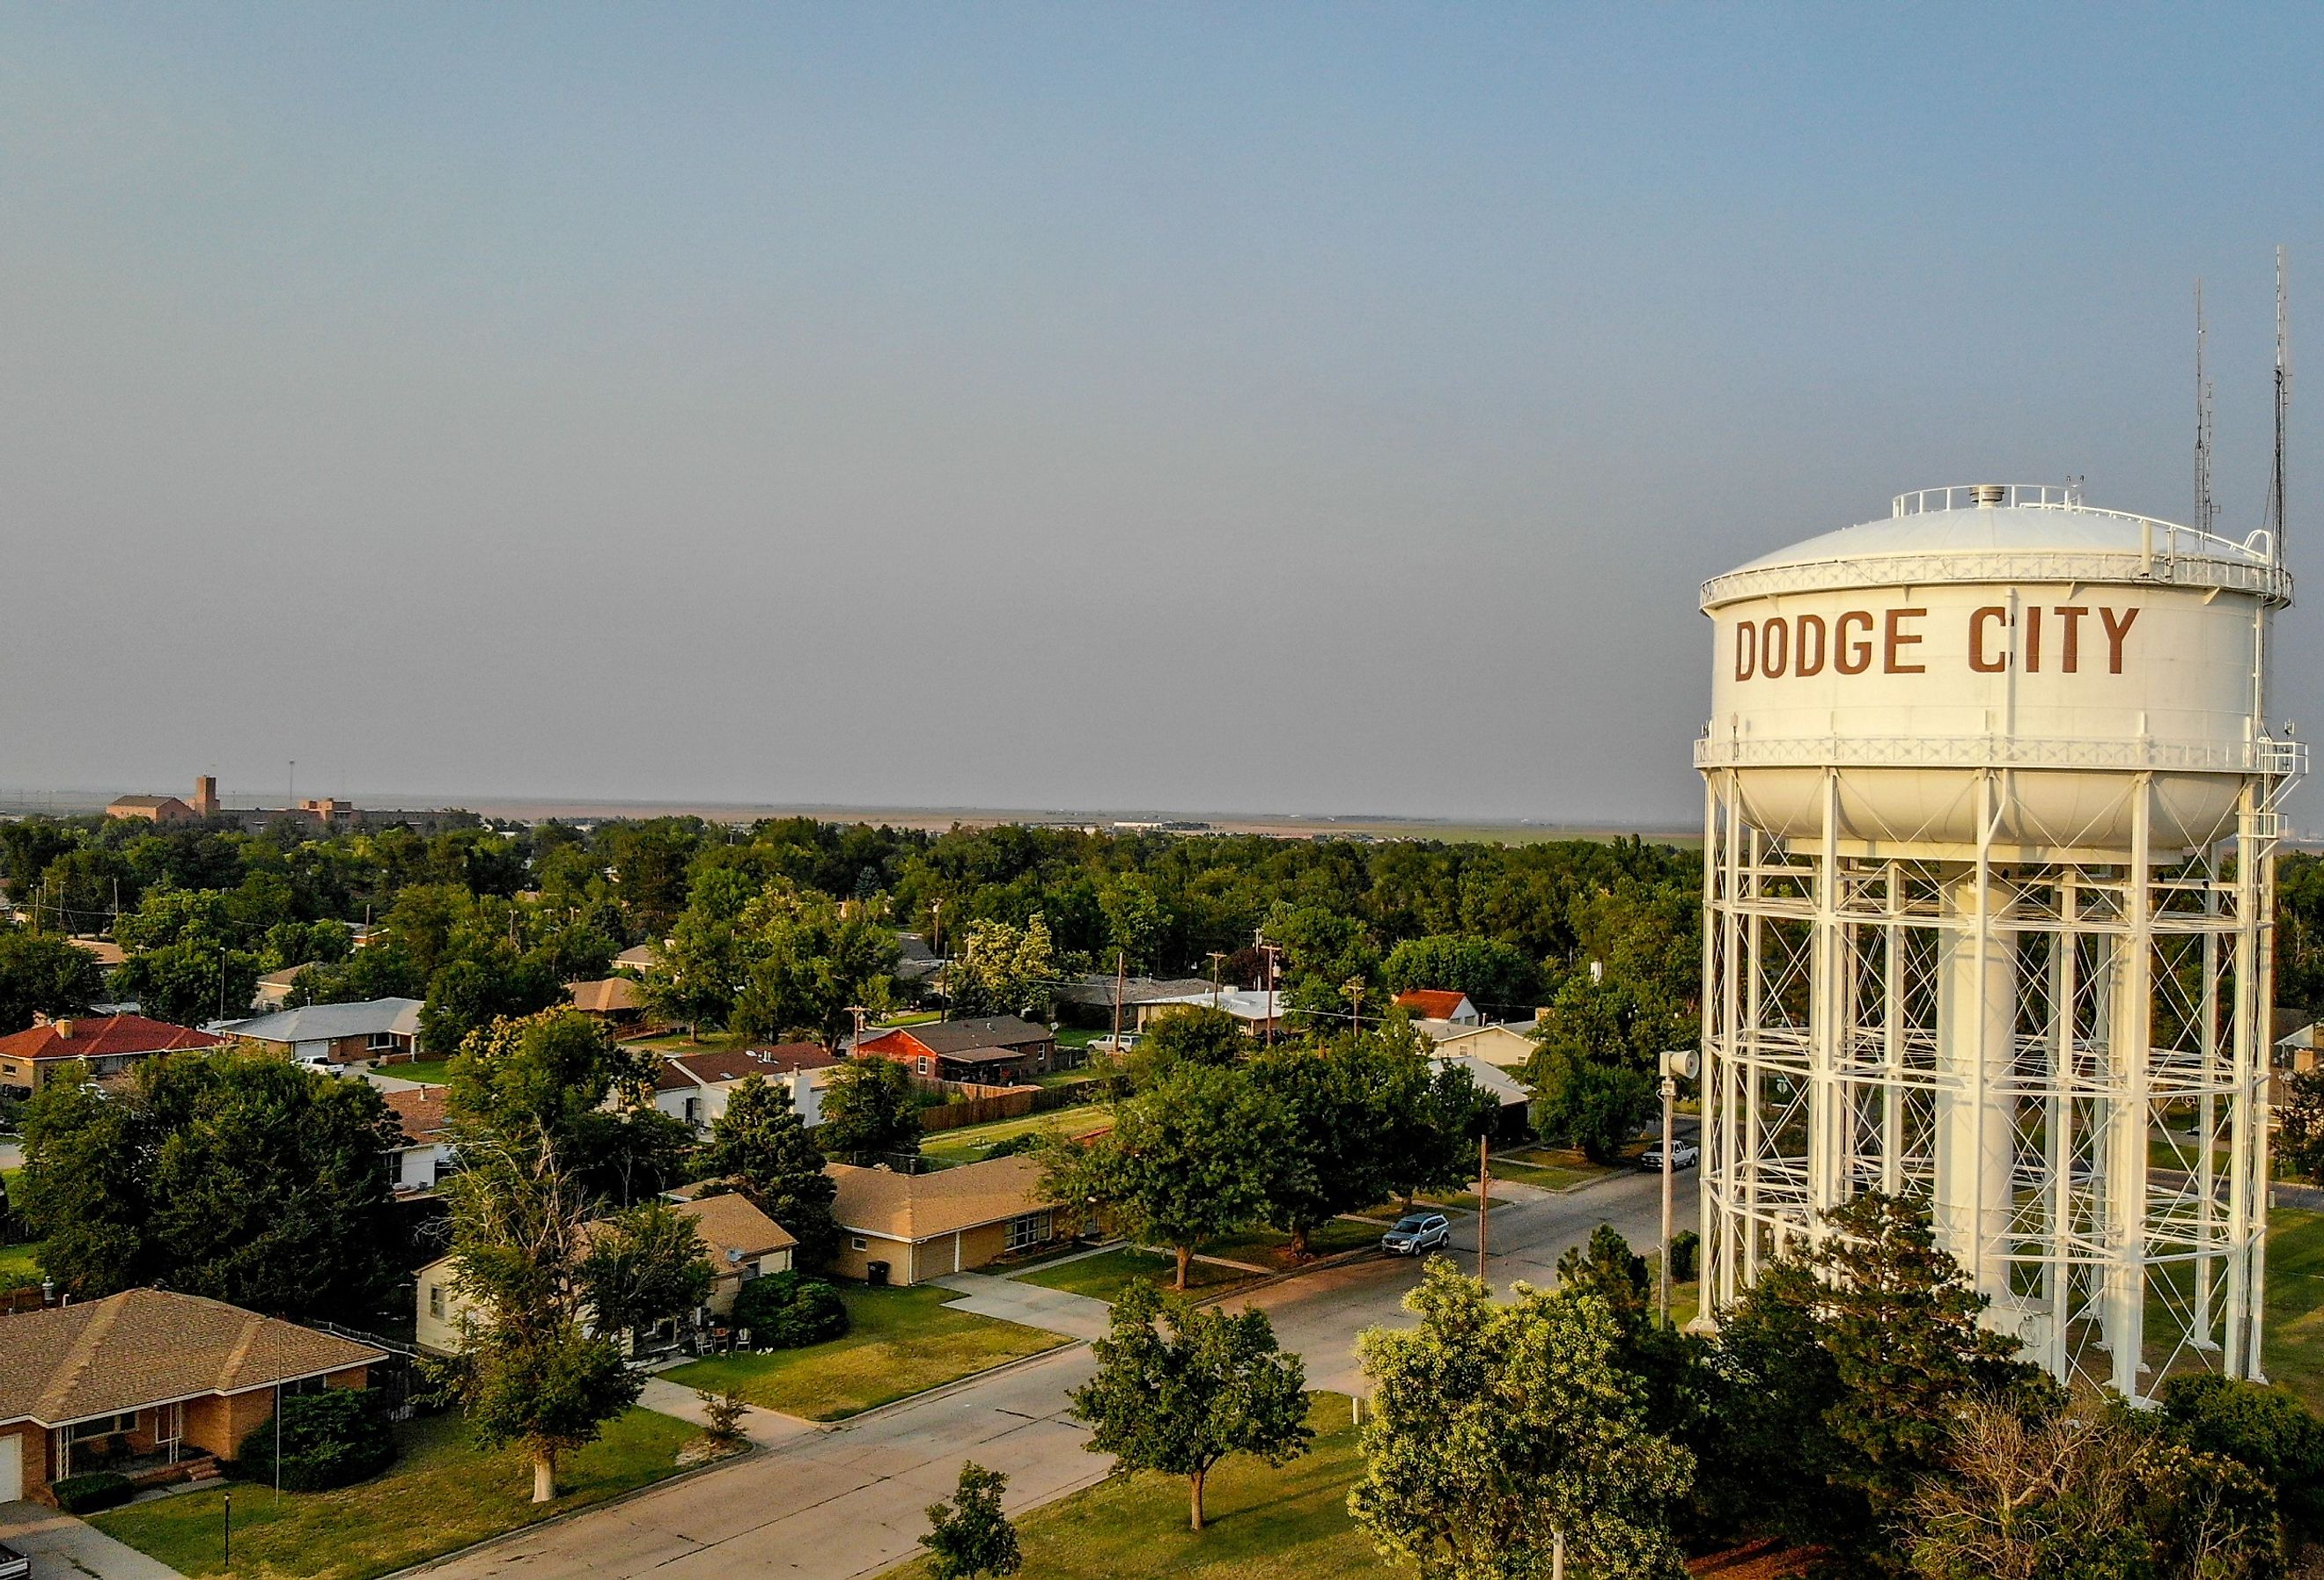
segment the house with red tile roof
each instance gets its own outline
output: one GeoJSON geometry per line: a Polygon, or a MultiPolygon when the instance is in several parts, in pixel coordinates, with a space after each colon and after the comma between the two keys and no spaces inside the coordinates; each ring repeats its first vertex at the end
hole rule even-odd
{"type": "Polygon", "coordinates": [[[1481,1016],[1465,993],[1451,991],[1412,989],[1397,994],[1393,1001],[1396,1005],[1409,1010],[1416,1019],[1443,1022],[1450,1025],[1473,1026],[1480,1023],[1481,1016]]]}
{"type": "Polygon", "coordinates": [[[60,1017],[0,1039],[0,1086],[27,1096],[75,1061],[84,1064],[91,1079],[118,1075],[141,1059],[160,1052],[219,1047],[226,1039],[190,1028],[137,1015],[126,1014],[97,1017],[60,1017]]]}

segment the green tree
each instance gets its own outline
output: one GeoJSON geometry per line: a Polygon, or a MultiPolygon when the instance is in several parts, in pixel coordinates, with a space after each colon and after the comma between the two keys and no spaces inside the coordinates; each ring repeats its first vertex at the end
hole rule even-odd
{"type": "Polygon", "coordinates": [[[206,929],[194,929],[168,945],[131,955],[112,975],[108,986],[118,996],[136,1002],[142,1012],[157,1020],[192,1025],[244,1014],[252,1003],[259,973],[256,955],[230,947],[219,935],[206,929]]]}
{"type": "Polygon", "coordinates": [[[0,925],[0,1036],[32,1026],[36,1015],[68,1016],[85,1013],[104,992],[104,974],[92,953],[63,938],[0,925]]]}
{"type": "Polygon", "coordinates": [[[1145,1088],[1182,1063],[1223,1067],[1238,1063],[1250,1049],[1251,1044],[1232,1015],[1211,1006],[1186,1006],[1164,1012],[1154,1019],[1134,1049],[1124,1058],[1123,1068],[1134,1087],[1145,1088]]]}
{"type": "Polygon", "coordinates": [[[2285,1078],[2286,1096],[2275,1110],[2280,1127],[2273,1150],[2303,1178],[2315,1182],[2324,1182],[2324,1069],[2295,1072],[2285,1078]]]}
{"type": "Polygon", "coordinates": [[[471,1137],[511,1139],[547,1132],[583,1187],[625,1204],[654,1196],[680,1178],[695,1141],[690,1127],[650,1105],[653,1056],[620,1050],[596,1019],[570,1010],[549,1009],[519,1019],[498,1019],[469,1034],[448,1068],[448,1107],[456,1143],[465,1150],[471,1137]]]}
{"type": "Polygon", "coordinates": [[[1108,1336],[1093,1344],[1098,1374],[1071,1394],[1073,1415],[1093,1428],[1088,1449],[1114,1456],[1117,1470],[1153,1470],[1189,1479],[1191,1529],[1204,1529],[1204,1483],[1217,1462],[1239,1452],[1279,1466],[1305,1453],[1313,1434],[1307,1424],[1303,1368],[1298,1356],[1281,1352],[1266,1314],[1249,1307],[1237,1314],[1199,1305],[1139,1280],[1132,1282],[1113,1307],[1108,1336]]]}
{"type": "Polygon", "coordinates": [[[445,1187],[451,1204],[453,1282],[461,1298],[459,1354],[429,1366],[438,1389],[462,1407],[477,1444],[487,1450],[517,1445],[533,1463],[535,1503],[554,1501],[558,1457],[597,1439],[604,1423],[635,1404],[644,1379],[627,1366],[614,1337],[586,1322],[595,1294],[583,1272],[590,1252],[591,1197],[560,1164],[553,1134],[538,1125],[530,1136],[475,1135],[462,1143],[463,1168],[445,1187]]]}
{"type": "Polygon", "coordinates": [[[1266,1215],[1275,1178],[1289,1138],[1282,1104],[1244,1069],[1181,1064],[1149,1088],[1117,1106],[1113,1128],[1085,1145],[1054,1139],[1040,1153],[1050,1199],[1066,1204],[1094,1204],[1134,1240],[1168,1245],[1176,1256],[1176,1288],[1183,1291],[1193,1249],[1203,1241],[1248,1226],[1266,1215]]]}
{"type": "Polygon", "coordinates": [[[1579,1058],[1552,1064],[1547,1076],[1536,1086],[1536,1125],[1545,1134],[1569,1138],[1597,1163],[1611,1163],[1655,1110],[1656,1096],[1654,1078],[1637,1068],[1590,1058],[1579,1058]]]}
{"type": "Polygon", "coordinates": [[[2194,1451],[2229,1458],[2249,1468],[2275,1488],[2281,1511],[2290,1529],[2301,1539],[2313,1540],[2324,1533],[2324,1422],[2298,1398],[2280,1388],[2207,1373],[2182,1373],[2165,1380],[2160,1391],[2161,1416],[2175,1441],[2194,1451]]]}
{"type": "Polygon", "coordinates": [[[732,1180],[798,1243],[798,1259],[803,1265],[821,1267],[837,1247],[838,1227],[831,1213],[837,1186],[825,1171],[825,1155],[797,1113],[788,1089],[753,1075],[734,1086],[696,1158],[703,1177],[732,1180]]]}
{"type": "Polygon", "coordinates": [[[26,1107],[23,1215],[41,1240],[42,1270],[83,1298],[154,1283],[272,1313],[362,1317],[392,1281],[397,1239],[392,1197],[381,1158],[397,1132],[376,1089],[234,1047],[155,1057],[139,1063],[117,1096],[91,1092],[71,1076],[47,1083],[26,1107]]]}
{"type": "Polygon", "coordinates": [[[893,1001],[893,973],[900,955],[897,938],[890,929],[862,917],[842,918],[834,907],[818,906],[774,922],[759,934],[757,959],[734,1005],[730,1025],[748,1038],[772,1038],[800,1031],[829,1047],[836,1043],[853,1007],[884,1011],[893,1001]]]}
{"type": "Polygon", "coordinates": [[[994,919],[969,922],[964,943],[948,973],[948,986],[954,1012],[964,1017],[1012,1014],[1047,1021],[1051,1005],[1051,984],[1058,975],[1050,934],[1043,917],[1036,912],[1021,929],[994,919]]]}
{"type": "Polygon", "coordinates": [[[591,1224],[588,1249],[577,1275],[589,1292],[593,1324],[601,1331],[615,1333],[644,1331],[665,1318],[689,1311],[704,1301],[716,1276],[693,1220],[663,1201],[649,1201],[591,1224]]]}
{"type": "Polygon", "coordinates": [[[1393,993],[1416,989],[1455,991],[1466,995],[1483,1012],[1506,1017],[1533,1006],[1541,993],[1541,973],[1536,962],[1507,942],[1465,935],[1434,935],[1399,942],[1388,954],[1384,967],[1387,989],[1393,993]]]}
{"type": "Polygon", "coordinates": [[[1122,873],[1101,889],[1098,901],[1105,924],[1105,947],[1120,955],[1131,971],[1144,972],[1157,966],[1163,942],[1170,929],[1171,919],[1153,883],[1137,873],[1122,873]]]}
{"type": "Polygon", "coordinates": [[[1603,1577],[1683,1576],[1686,1569],[1670,1523],[1693,1477],[1692,1455],[1647,1427],[1645,1386],[1618,1366],[1618,1335],[1614,1317],[1597,1294],[1579,1288],[1541,1291],[1519,1284],[1511,1304],[1494,1303],[1486,1286],[1436,1260],[1405,1302],[1417,1326],[1368,1329],[1359,1345],[1372,1390],[1372,1415],[1362,1434],[1367,1470],[1348,1500],[1351,1511],[1384,1555],[1415,1564],[1424,1580],[1516,1580],[1546,1573],[1559,1542],[1603,1577]]]}
{"type": "Polygon", "coordinates": [[[936,1580],[977,1580],[981,1577],[1013,1575],[1023,1566],[1016,1530],[1002,1510],[1001,1498],[1009,1478],[969,1461],[963,1464],[953,1501],[930,1504],[926,1511],[932,1529],[918,1540],[930,1553],[928,1567],[936,1580]]]}
{"type": "Polygon", "coordinates": [[[821,1122],[816,1132],[816,1141],[829,1156],[844,1159],[872,1159],[918,1155],[923,1133],[910,1076],[901,1065],[883,1058],[867,1057],[848,1060],[836,1068],[820,1100],[821,1122]]]}
{"type": "Polygon", "coordinates": [[[1268,1222],[1291,1236],[1291,1253],[1304,1259],[1312,1230],[1340,1214],[1380,1201],[1392,1188],[1390,1139],[1397,1098],[1425,1095],[1426,1078],[1399,1083],[1396,1057],[1382,1050],[1374,1039],[1358,1036],[1319,1049],[1284,1047],[1256,1055],[1249,1066],[1250,1077],[1280,1111],[1280,1142],[1266,1182],[1268,1222]]]}

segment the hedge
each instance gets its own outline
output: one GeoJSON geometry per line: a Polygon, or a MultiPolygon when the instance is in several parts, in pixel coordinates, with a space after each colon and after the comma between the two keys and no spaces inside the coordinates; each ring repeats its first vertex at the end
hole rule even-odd
{"type": "Polygon", "coordinates": [[[377,1474],[393,1461],[396,1452],[392,1428],[385,1417],[383,1398],[362,1389],[326,1389],[320,1392],[286,1397],[281,1408],[279,1468],[277,1463],[277,1427],[271,1419],[245,1437],[235,1462],[236,1474],[249,1481],[275,1482],[286,1492],[315,1492],[343,1486],[377,1474]]]}
{"type": "Polygon", "coordinates": [[[835,1289],[826,1282],[804,1278],[795,1271],[783,1271],[743,1283],[736,1298],[732,1318],[735,1327],[748,1329],[752,1348],[774,1349],[799,1347],[837,1337],[848,1331],[848,1314],[835,1289]]]}
{"type": "Polygon", "coordinates": [[[76,1515],[111,1508],[127,1501],[134,1491],[129,1478],[116,1472],[100,1471],[69,1476],[51,1483],[51,1492],[61,1511],[76,1515]]]}

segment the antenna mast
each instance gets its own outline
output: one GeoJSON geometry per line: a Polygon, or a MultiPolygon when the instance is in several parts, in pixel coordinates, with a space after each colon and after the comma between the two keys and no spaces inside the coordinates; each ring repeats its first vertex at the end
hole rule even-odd
{"type": "Polygon", "coordinates": [[[2195,378],[2196,420],[2194,461],[2194,527],[2202,533],[2213,532],[2215,513],[2212,485],[2211,448],[2212,444],[2211,385],[2206,374],[2206,332],[2203,306],[2203,284],[2199,275],[2194,287],[2195,323],[2195,378]]]}
{"type": "Polygon", "coordinates": [[[2286,250],[2280,245],[2276,251],[2276,356],[2274,374],[2274,446],[2266,524],[2270,531],[2273,553],[2279,567],[2285,563],[2286,494],[2286,442],[2292,374],[2289,349],[2286,267],[2286,250]]]}

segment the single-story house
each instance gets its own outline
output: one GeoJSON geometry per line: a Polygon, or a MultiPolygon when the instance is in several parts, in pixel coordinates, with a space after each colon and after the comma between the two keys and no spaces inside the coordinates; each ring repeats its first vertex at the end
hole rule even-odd
{"type": "Polygon", "coordinates": [[[348,1065],[408,1061],[417,1056],[422,1000],[392,997],[352,1003],[308,1005],[254,1018],[217,1023],[211,1030],[277,1049],[300,1063],[348,1065]]]}
{"type": "Polygon", "coordinates": [[[916,987],[937,976],[946,962],[930,948],[925,938],[917,933],[902,932],[898,935],[899,956],[893,975],[898,981],[916,987]]]}
{"type": "Polygon", "coordinates": [[[624,950],[614,956],[611,966],[616,972],[632,972],[641,975],[652,969],[656,962],[657,949],[654,945],[639,945],[624,950]]]}
{"type": "Polygon", "coordinates": [[[1092,973],[1054,990],[1061,1017],[1075,1025],[1092,1029],[1111,1028],[1118,998],[1124,1028],[1136,1027],[1138,1007],[1150,1003],[1181,1003],[1199,998],[1207,1003],[1214,986],[1209,980],[1196,977],[1161,979],[1148,977],[1117,978],[1114,975],[1092,973]]]}
{"type": "MultiPolygon", "coordinates": [[[[674,1204],[677,1211],[693,1222],[706,1258],[714,1267],[714,1282],[705,1303],[687,1319],[668,1319],[651,1335],[632,1334],[629,1339],[633,1349],[666,1348],[677,1343],[681,1326],[704,1326],[730,1314],[742,1285],[757,1278],[791,1270],[798,1242],[747,1197],[732,1192],[707,1197],[680,1197],[674,1204]]],[[[447,1255],[424,1265],[415,1276],[415,1339],[420,1348],[438,1354],[456,1354],[461,1346],[460,1317],[471,1307],[456,1286],[454,1259],[447,1255]]]]}
{"type": "Polygon", "coordinates": [[[1475,1058],[1504,1068],[1520,1068],[1527,1063],[1540,1046],[1529,1034],[1533,1022],[1499,1022],[1469,1027],[1449,1027],[1440,1034],[1432,1032],[1435,1053],[1475,1058]]]}
{"type": "Polygon", "coordinates": [[[1431,1055],[1432,1063],[1439,1067],[1458,1067],[1466,1071],[1479,1092],[1495,1098],[1504,1110],[1528,1108],[1532,1100],[1531,1091],[1507,1069],[1473,1055],[1447,1054],[1441,1049],[1431,1055]]]}
{"type": "Polygon", "coordinates": [[[0,1039],[0,1088],[28,1095],[75,1060],[86,1065],[89,1077],[99,1078],[119,1074],[134,1063],[161,1052],[220,1047],[226,1039],[194,1029],[128,1013],[92,1018],[59,1017],[0,1039]]]}
{"type": "Polygon", "coordinates": [[[308,966],[301,965],[263,975],[258,977],[253,997],[254,1007],[271,1012],[281,1009],[286,1005],[298,976],[308,966]]]}
{"type": "Polygon", "coordinates": [[[1441,1021],[1454,1026],[1474,1026],[1481,1023],[1482,1016],[1466,994],[1456,991],[1413,989],[1396,994],[1392,1003],[1411,1012],[1415,1019],[1425,1021],[1441,1021]]]}
{"type": "Polygon", "coordinates": [[[1006,1086],[1067,1066],[1060,1056],[1052,1030],[1011,1014],[971,1020],[924,1023],[866,1035],[853,1046],[854,1056],[887,1058],[922,1077],[1006,1086]]]}
{"type": "Polygon", "coordinates": [[[109,971],[124,964],[127,957],[127,952],[121,945],[108,938],[75,936],[67,941],[91,955],[102,967],[109,971]]]}
{"type": "Polygon", "coordinates": [[[803,1123],[811,1125],[819,1121],[819,1102],[812,1114],[800,1098],[808,1088],[795,1077],[837,1065],[837,1058],[816,1043],[787,1043],[766,1049],[714,1050],[665,1057],[656,1073],[654,1106],[705,1132],[724,1113],[733,1088],[753,1076],[788,1085],[803,1123]]]}
{"type": "Polygon", "coordinates": [[[602,979],[566,983],[565,986],[574,1010],[595,1016],[613,1026],[632,1025],[642,1020],[645,1007],[641,986],[636,978],[615,976],[602,979]]]}
{"type": "Polygon", "coordinates": [[[1174,998],[1147,1001],[1135,1006],[1135,1018],[1125,1022],[1140,1032],[1151,1030],[1157,1020],[1185,1008],[1216,1008],[1233,1017],[1248,1035],[1263,1036],[1271,1027],[1279,1032],[1284,1008],[1279,992],[1241,989],[1215,991],[1206,985],[1199,993],[1174,998]]]}
{"type": "Polygon", "coordinates": [[[388,1153],[388,1170],[392,1187],[399,1196],[431,1191],[456,1156],[448,1138],[448,1089],[441,1086],[412,1086],[382,1093],[401,1130],[401,1141],[388,1153]]]}
{"type": "Polygon", "coordinates": [[[832,1270],[842,1276],[904,1286],[984,1265],[1005,1254],[1046,1243],[1063,1233],[1045,1193],[1038,1162],[1019,1154],[915,1176],[833,1162],[825,1169],[838,1187],[832,1210],[843,1234],[832,1270]]]}
{"type": "Polygon", "coordinates": [[[21,1497],[51,1502],[50,1486],[69,1475],[109,1467],[145,1485],[181,1480],[214,1459],[232,1458],[247,1435],[271,1418],[280,1397],[328,1388],[363,1388],[371,1366],[387,1358],[379,1349],[209,1299],[152,1289],[135,1289],[102,1298],[0,1317],[0,1504],[21,1497]]]}

